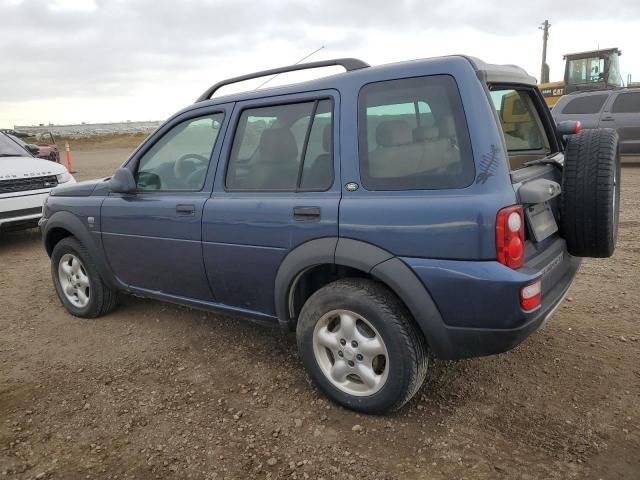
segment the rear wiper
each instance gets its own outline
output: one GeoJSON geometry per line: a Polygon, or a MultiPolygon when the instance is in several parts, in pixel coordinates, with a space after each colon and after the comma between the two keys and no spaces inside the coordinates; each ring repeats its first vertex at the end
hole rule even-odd
{"type": "Polygon", "coordinates": [[[8,154],[4,153],[0,153],[0,157],[10,157],[21,156],[23,155],[8,154]]]}
{"type": "Polygon", "coordinates": [[[564,165],[554,158],[558,155],[555,153],[547,156],[543,158],[533,160],[523,163],[523,166],[526,167],[537,165],[552,165],[562,170],[564,165]]]}

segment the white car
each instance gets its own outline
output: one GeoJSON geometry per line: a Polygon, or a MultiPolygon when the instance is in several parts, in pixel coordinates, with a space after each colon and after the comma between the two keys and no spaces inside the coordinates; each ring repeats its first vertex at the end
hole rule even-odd
{"type": "Polygon", "coordinates": [[[53,162],[36,158],[4,134],[0,132],[0,231],[35,227],[42,214],[43,204],[51,189],[61,184],[76,183],[74,178],[63,165],[53,162]]]}

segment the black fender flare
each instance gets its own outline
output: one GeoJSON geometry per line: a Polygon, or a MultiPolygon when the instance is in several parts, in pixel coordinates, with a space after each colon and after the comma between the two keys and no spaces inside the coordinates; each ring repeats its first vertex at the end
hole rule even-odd
{"type": "Polygon", "coordinates": [[[110,287],[121,289],[123,285],[117,282],[106,261],[102,247],[100,233],[99,231],[91,232],[83,222],[75,215],[67,211],[59,211],[52,214],[41,227],[43,244],[49,256],[52,254],[48,247],[49,238],[51,233],[54,229],[59,228],[66,230],[80,242],[88,251],[98,270],[101,277],[110,287]]]}
{"type": "Polygon", "coordinates": [[[384,284],[400,297],[411,313],[423,334],[430,348],[435,355],[444,357],[451,347],[447,330],[438,309],[426,287],[406,264],[389,252],[366,242],[345,238],[329,237],[308,242],[297,247],[286,256],[277,273],[275,285],[275,297],[276,313],[281,326],[285,328],[289,327],[291,320],[289,300],[290,292],[296,281],[305,271],[314,266],[328,263],[355,268],[370,275],[384,284]]]}
{"type": "Polygon", "coordinates": [[[335,252],[338,241],[338,237],[325,237],[307,242],[300,245],[289,252],[279,266],[276,276],[274,290],[274,295],[276,315],[280,324],[283,328],[287,328],[290,323],[290,292],[296,281],[305,271],[314,266],[322,264],[333,264],[335,252]]]}
{"type": "Polygon", "coordinates": [[[438,358],[448,358],[452,351],[453,346],[450,341],[448,332],[441,315],[431,295],[422,282],[404,262],[398,258],[394,257],[375,266],[371,271],[371,275],[389,287],[404,303],[412,315],[425,338],[432,353],[438,358]]]}

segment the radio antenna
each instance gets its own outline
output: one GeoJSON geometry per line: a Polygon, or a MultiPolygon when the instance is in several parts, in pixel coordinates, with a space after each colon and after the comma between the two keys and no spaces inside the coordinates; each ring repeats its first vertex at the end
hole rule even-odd
{"type": "MultiPolygon", "coordinates": [[[[301,59],[294,63],[294,65],[296,65],[300,63],[309,58],[318,52],[325,48],[325,46],[322,46],[317,49],[302,58],[301,59]]],[[[254,89],[256,90],[261,88],[268,83],[280,75],[280,73],[278,73],[271,77],[266,80],[254,89]]]]}

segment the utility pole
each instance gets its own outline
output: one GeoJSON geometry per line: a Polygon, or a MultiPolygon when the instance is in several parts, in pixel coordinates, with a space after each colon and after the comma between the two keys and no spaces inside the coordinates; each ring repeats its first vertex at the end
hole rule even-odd
{"type": "Polygon", "coordinates": [[[549,29],[551,25],[547,19],[538,28],[543,31],[543,46],[542,57],[541,70],[540,83],[545,83],[549,82],[549,66],[546,61],[547,53],[547,45],[549,33],[549,29]]]}

